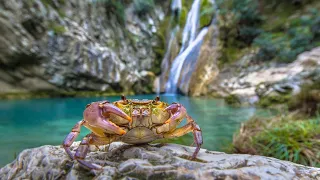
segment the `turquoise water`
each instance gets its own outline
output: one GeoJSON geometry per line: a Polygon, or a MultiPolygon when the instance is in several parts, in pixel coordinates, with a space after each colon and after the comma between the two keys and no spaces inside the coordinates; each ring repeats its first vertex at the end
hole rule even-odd
{"type": "MultiPolygon", "coordinates": [[[[0,167],[14,160],[15,156],[24,149],[48,144],[55,145],[60,145],[64,138],[69,132],[75,123],[82,119],[82,112],[87,104],[94,101],[105,100],[113,101],[117,100],[121,97],[100,97],[98,98],[67,98],[45,99],[0,101],[0,142],[1,146],[0,151],[0,167]]],[[[203,132],[204,143],[203,147],[212,150],[221,150],[226,143],[231,142],[233,134],[239,127],[241,122],[245,121],[255,114],[266,116],[271,112],[250,107],[234,108],[225,104],[223,100],[203,98],[193,98],[182,96],[161,95],[161,100],[170,103],[175,102],[179,102],[185,106],[189,113],[201,127],[203,132]]],[[[185,135],[184,137],[173,140],[176,143],[180,143],[188,145],[192,144],[192,136],[190,132],[190,135],[185,135]]],[[[156,95],[141,95],[137,96],[128,96],[128,98],[149,99],[154,99],[156,95]]],[[[89,132],[85,127],[82,127],[80,137],[76,140],[79,140],[89,132]]]]}

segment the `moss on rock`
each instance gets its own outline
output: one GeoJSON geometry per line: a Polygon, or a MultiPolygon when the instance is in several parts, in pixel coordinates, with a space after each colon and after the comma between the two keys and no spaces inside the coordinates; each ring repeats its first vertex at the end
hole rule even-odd
{"type": "Polygon", "coordinates": [[[235,94],[232,94],[228,95],[228,96],[224,98],[226,103],[230,105],[237,106],[238,106],[242,103],[241,102],[238,96],[234,95],[235,94]]]}
{"type": "Polygon", "coordinates": [[[280,94],[275,94],[271,95],[273,94],[270,95],[261,97],[258,103],[259,106],[266,108],[266,107],[270,107],[274,105],[285,104],[287,104],[291,98],[291,95],[289,94],[282,95],[280,94]]]}

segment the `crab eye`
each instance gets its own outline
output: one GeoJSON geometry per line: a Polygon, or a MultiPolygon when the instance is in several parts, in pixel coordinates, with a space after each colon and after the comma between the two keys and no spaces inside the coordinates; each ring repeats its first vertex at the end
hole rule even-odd
{"type": "Polygon", "coordinates": [[[143,117],[144,116],[148,116],[150,113],[148,109],[143,109],[142,112],[143,117]]]}
{"type": "Polygon", "coordinates": [[[133,116],[139,116],[140,112],[140,110],[135,108],[134,110],[133,108],[132,115],[133,116]]]}

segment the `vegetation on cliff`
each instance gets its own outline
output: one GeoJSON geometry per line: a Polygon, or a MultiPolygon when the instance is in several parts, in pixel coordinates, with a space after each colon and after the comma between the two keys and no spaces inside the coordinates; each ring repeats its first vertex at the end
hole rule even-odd
{"type": "Polygon", "coordinates": [[[258,61],[274,60],[280,62],[290,62],[294,60],[299,53],[306,51],[320,44],[320,13],[319,11],[320,5],[319,1],[314,0],[302,1],[280,1],[276,0],[268,1],[248,0],[240,1],[229,0],[225,1],[219,1],[220,13],[220,18],[221,38],[224,43],[223,55],[221,60],[223,63],[232,62],[238,59],[243,55],[243,51],[249,48],[258,48],[259,50],[255,58],[258,61]]]}

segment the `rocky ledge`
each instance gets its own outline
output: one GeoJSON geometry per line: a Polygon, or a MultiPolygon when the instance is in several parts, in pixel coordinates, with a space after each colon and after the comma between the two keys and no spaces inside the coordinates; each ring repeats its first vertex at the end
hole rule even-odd
{"type": "MultiPolygon", "coordinates": [[[[303,166],[289,162],[267,157],[251,155],[235,154],[228,154],[201,149],[196,161],[187,160],[195,148],[172,144],[160,144],[135,146],[117,142],[111,144],[108,153],[100,149],[108,149],[101,146],[99,150],[93,146],[87,157],[88,160],[104,166],[103,171],[91,171],[82,167],[77,163],[73,163],[67,156],[63,148],[56,146],[47,145],[32,149],[27,149],[20,153],[16,160],[0,169],[0,179],[86,179],[90,178],[101,179],[192,179],[320,179],[320,169],[312,167],[303,166]]],[[[75,150],[79,142],[74,144],[70,149],[75,150]]]]}
{"type": "Polygon", "coordinates": [[[215,82],[210,85],[209,92],[216,96],[228,97],[230,95],[235,97],[242,103],[254,104],[263,98],[274,97],[289,96],[298,94],[300,91],[302,86],[306,84],[315,84],[319,82],[320,66],[320,47],[316,47],[297,56],[297,59],[291,63],[287,64],[273,63],[275,62],[265,63],[254,63],[255,52],[251,52],[235,63],[222,69],[217,77],[215,82]]]}

